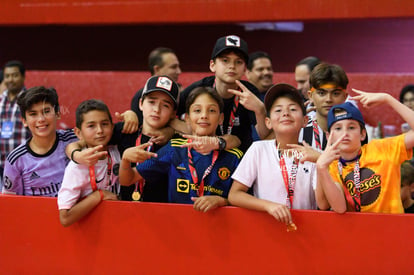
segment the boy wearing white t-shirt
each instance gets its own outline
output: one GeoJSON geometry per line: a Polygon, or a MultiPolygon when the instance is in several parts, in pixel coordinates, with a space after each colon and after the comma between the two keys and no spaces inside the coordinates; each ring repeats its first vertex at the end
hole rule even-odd
{"type": "Polygon", "coordinates": [[[116,146],[109,146],[107,145],[112,136],[113,128],[113,122],[108,107],[100,100],[91,99],[83,102],[79,105],[76,111],[76,122],[75,133],[81,141],[85,143],[87,147],[94,147],[101,145],[103,150],[108,153],[94,165],[89,166],[75,163],[73,160],[66,167],[61,188],[58,194],[58,204],[60,221],[63,226],[69,226],[83,217],[93,210],[103,200],[117,200],[120,190],[119,179],[118,181],[119,173],[120,155],[116,146]]]}
{"type": "Polygon", "coordinates": [[[316,173],[315,164],[310,162],[301,163],[300,159],[312,149],[308,146],[303,147],[298,145],[298,139],[300,131],[307,123],[306,111],[301,96],[293,86],[284,83],[272,86],[266,94],[264,101],[267,113],[266,126],[274,132],[276,138],[272,140],[266,140],[254,142],[244,156],[232,177],[234,181],[229,194],[229,202],[233,205],[255,210],[267,212],[278,220],[294,227],[289,209],[316,209],[316,203],[314,189],[316,185],[316,173]],[[254,196],[246,193],[252,186],[254,196]]]}

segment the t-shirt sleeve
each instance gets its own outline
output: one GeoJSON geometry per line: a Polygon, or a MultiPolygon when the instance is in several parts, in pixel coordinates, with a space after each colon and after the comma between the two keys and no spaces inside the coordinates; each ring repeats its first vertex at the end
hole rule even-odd
{"type": "Polygon", "coordinates": [[[75,163],[71,161],[66,168],[65,171],[61,187],[58,193],[58,197],[57,201],[59,210],[72,208],[79,200],[81,197],[82,185],[86,179],[86,176],[82,174],[84,174],[84,170],[78,168],[78,167],[75,163]]]}
{"type": "Polygon", "coordinates": [[[232,175],[232,179],[237,181],[250,188],[256,180],[257,176],[258,170],[257,164],[260,163],[258,151],[258,143],[253,143],[244,155],[238,166],[232,175]]]}
{"type": "Polygon", "coordinates": [[[10,164],[10,163],[7,159],[5,163],[4,174],[4,182],[2,190],[3,195],[4,194],[8,194],[23,195],[23,180],[21,174],[21,170],[20,172],[18,168],[16,163],[15,161],[15,165],[10,164]]]}

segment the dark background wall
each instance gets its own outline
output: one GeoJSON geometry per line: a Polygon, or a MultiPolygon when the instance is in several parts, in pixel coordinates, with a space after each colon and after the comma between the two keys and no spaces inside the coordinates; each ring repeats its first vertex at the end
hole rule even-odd
{"type": "Polygon", "coordinates": [[[265,30],[253,31],[245,31],[243,26],[232,24],[214,24],[122,25],[101,25],[97,26],[73,25],[0,26],[0,64],[12,59],[18,59],[24,62],[29,70],[88,70],[143,71],[147,70],[147,56],[150,50],[158,46],[164,46],[172,48],[177,52],[184,71],[206,72],[213,45],[218,37],[229,34],[237,34],[248,42],[250,51],[265,50],[272,56],[275,72],[291,72],[297,61],[308,55],[315,55],[326,61],[342,65],[347,72],[414,72],[414,19],[374,19],[354,20],[305,22],[303,32],[278,32],[265,30]]]}

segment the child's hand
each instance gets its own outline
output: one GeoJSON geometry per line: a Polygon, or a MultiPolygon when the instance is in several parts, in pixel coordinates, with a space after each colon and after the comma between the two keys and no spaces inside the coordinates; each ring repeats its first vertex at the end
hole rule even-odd
{"type": "Polygon", "coordinates": [[[120,121],[124,121],[124,125],[122,131],[122,133],[126,133],[127,134],[132,133],[137,131],[138,129],[139,124],[137,115],[133,111],[129,110],[128,110],[121,114],[118,112],[115,113],[115,118],[120,121]]]}
{"type": "Polygon", "coordinates": [[[191,140],[193,142],[190,142],[180,146],[181,147],[186,148],[184,147],[191,148],[192,148],[201,154],[207,154],[214,150],[220,149],[219,148],[218,138],[214,136],[201,136],[187,135],[183,135],[183,137],[191,140]]]}
{"type": "Polygon", "coordinates": [[[219,207],[228,205],[228,203],[226,199],[222,197],[215,195],[210,195],[212,196],[192,197],[191,196],[191,200],[195,203],[194,204],[193,206],[195,210],[203,212],[206,212],[219,207]]]}
{"type": "Polygon", "coordinates": [[[94,147],[85,149],[79,152],[76,152],[76,158],[75,155],[73,157],[76,162],[80,164],[83,164],[89,166],[95,165],[98,161],[98,160],[103,158],[107,156],[107,151],[102,151],[103,145],[99,145],[94,147]]]}
{"type": "Polygon", "coordinates": [[[355,89],[351,90],[358,94],[356,96],[352,96],[351,99],[358,101],[362,104],[364,108],[372,107],[385,103],[390,95],[386,93],[370,93],[362,91],[355,89]]]}
{"type": "Polygon", "coordinates": [[[281,204],[277,203],[269,202],[269,203],[266,208],[266,211],[272,216],[279,221],[284,223],[287,225],[291,224],[292,222],[292,217],[290,211],[286,205],[281,204]]]}
{"type": "Polygon", "coordinates": [[[306,161],[312,162],[316,163],[316,162],[321,154],[321,153],[316,150],[304,141],[303,142],[302,141],[303,145],[293,144],[287,144],[288,147],[293,149],[297,151],[300,155],[300,163],[304,163],[306,161]]]}
{"type": "Polygon", "coordinates": [[[228,92],[237,96],[239,96],[239,103],[241,104],[247,109],[256,113],[265,112],[265,110],[264,103],[254,94],[238,80],[236,80],[236,84],[239,86],[242,91],[240,91],[232,89],[228,89],[228,92]]]}
{"type": "Polygon", "coordinates": [[[150,141],[156,144],[160,145],[164,145],[173,137],[174,133],[175,132],[173,128],[169,127],[165,127],[156,131],[152,131],[148,134],[152,137],[150,141]]]}
{"type": "Polygon", "coordinates": [[[118,199],[117,195],[111,192],[106,190],[102,190],[103,194],[104,195],[102,200],[118,200],[118,199]]]}
{"type": "Polygon", "coordinates": [[[321,168],[325,168],[327,169],[331,163],[335,160],[339,159],[340,155],[339,144],[342,142],[346,135],[346,133],[345,133],[334,142],[336,143],[332,143],[333,139],[333,134],[331,133],[328,138],[327,145],[325,149],[320,156],[317,161],[317,166],[321,168]]]}
{"type": "Polygon", "coordinates": [[[123,154],[122,159],[134,163],[140,163],[152,157],[157,157],[156,153],[146,151],[147,147],[153,145],[151,144],[153,143],[149,142],[135,147],[131,147],[125,150],[123,154]]]}

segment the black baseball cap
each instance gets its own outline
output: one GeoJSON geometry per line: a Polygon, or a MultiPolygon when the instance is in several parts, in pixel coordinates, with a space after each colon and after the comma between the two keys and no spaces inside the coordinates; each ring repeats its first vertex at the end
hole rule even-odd
{"type": "Polygon", "coordinates": [[[300,106],[304,115],[306,115],[306,110],[303,101],[302,96],[301,96],[296,88],[289,84],[283,83],[278,83],[280,84],[276,84],[269,88],[265,95],[264,102],[267,113],[269,113],[272,106],[275,100],[285,95],[289,94],[291,99],[300,106]]]}
{"type": "Polygon", "coordinates": [[[153,92],[158,91],[163,92],[170,96],[174,103],[175,108],[177,108],[178,104],[179,96],[179,88],[177,84],[170,78],[167,76],[152,76],[152,77],[148,79],[144,87],[142,95],[142,99],[143,97],[153,92]]]}
{"type": "Polygon", "coordinates": [[[243,55],[245,62],[247,65],[249,59],[248,52],[248,46],[246,42],[238,36],[234,35],[228,35],[230,36],[225,36],[220,38],[217,40],[213,50],[211,59],[213,60],[218,56],[224,51],[228,49],[232,49],[239,52],[243,55]]]}

